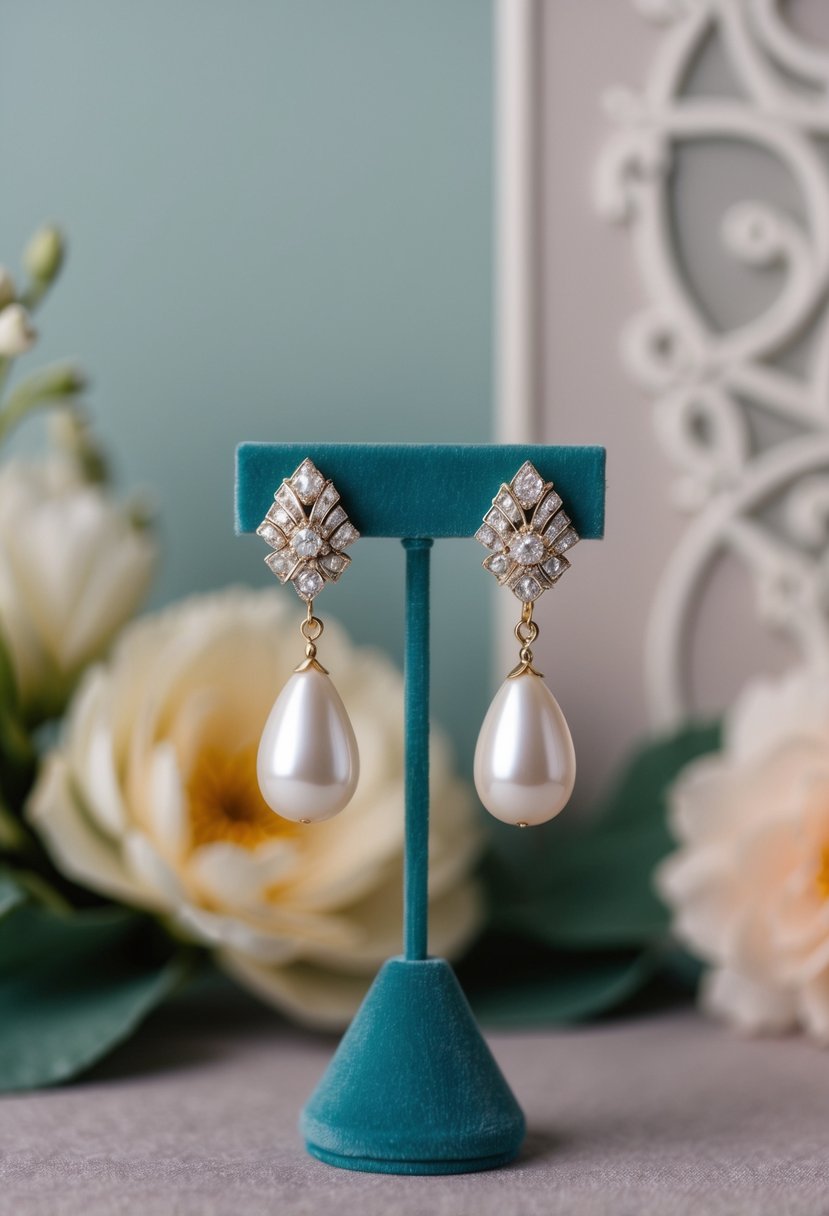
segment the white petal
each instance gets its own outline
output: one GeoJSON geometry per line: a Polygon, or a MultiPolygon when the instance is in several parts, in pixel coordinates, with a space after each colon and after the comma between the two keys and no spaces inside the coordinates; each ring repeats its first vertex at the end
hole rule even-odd
{"type": "MultiPolygon", "coordinates": [[[[360,973],[379,966],[386,958],[400,954],[403,948],[403,894],[402,875],[399,871],[360,901],[342,912],[351,927],[352,935],[348,950],[333,949],[325,943],[303,942],[301,952],[303,958],[320,966],[351,973],[360,973]]],[[[454,957],[471,942],[483,924],[483,901],[479,885],[471,880],[460,883],[437,899],[430,901],[429,944],[431,953],[454,957]]]]}
{"type": "Polygon", "coordinates": [[[301,943],[301,957],[317,965],[351,973],[362,973],[377,967],[388,957],[399,954],[402,949],[403,924],[402,909],[403,901],[402,874],[399,861],[394,873],[354,904],[341,911],[350,926],[351,938],[347,952],[336,948],[327,943],[307,940],[301,943]]]}
{"type": "Polygon", "coordinates": [[[219,915],[193,905],[182,905],[178,910],[176,921],[187,932],[205,944],[235,951],[251,960],[269,964],[278,963],[295,958],[300,950],[292,935],[278,936],[274,933],[262,933],[240,920],[231,917],[219,915]]]}
{"type": "Polygon", "coordinates": [[[114,838],[120,837],[126,829],[128,819],[116,771],[108,708],[108,685],[102,669],[91,669],[79,690],[74,701],[71,728],[74,776],[78,786],[83,790],[84,803],[101,829],[114,838]]]}
{"type": "Polygon", "coordinates": [[[143,906],[153,906],[155,901],[124,865],[118,848],[94,827],[72,789],[72,780],[65,761],[60,755],[51,755],[45,762],[27,807],[27,817],[37,831],[58,868],[69,877],[94,890],[126,902],[143,906]]]}
{"type": "Polygon", "coordinates": [[[829,1046],[829,975],[825,972],[803,986],[798,995],[798,1007],[801,1021],[810,1036],[822,1046],[829,1046]]]}
{"type": "Polygon", "coordinates": [[[402,782],[392,784],[369,802],[365,802],[359,789],[352,803],[340,816],[312,827],[305,844],[304,862],[283,886],[281,898],[299,908],[320,911],[339,908],[369,892],[388,875],[389,867],[400,857],[403,837],[403,804],[402,782]]]}
{"type": "Polygon", "coordinates": [[[18,302],[8,303],[0,311],[0,357],[15,357],[23,353],[31,347],[36,340],[37,334],[27,310],[18,302]]]}
{"type": "Polygon", "coordinates": [[[713,850],[703,851],[682,850],[672,855],[657,867],[654,877],[656,888],[673,910],[672,928],[677,937],[702,958],[708,961],[724,962],[729,956],[733,929],[734,910],[738,894],[730,880],[729,863],[731,859],[726,855],[718,855],[713,850]]]}
{"type": "Polygon", "coordinates": [[[9,462],[0,471],[0,609],[22,679],[25,704],[58,708],[81,666],[98,656],[137,603],[132,579],[139,570],[145,588],[155,543],[131,525],[124,510],[104,492],[81,481],[73,462],[63,459],[29,464],[9,462]],[[105,585],[99,585],[98,569],[105,571],[105,585]]]}
{"type": "MultiPolygon", "coordinates": [[[[90,564],[63,640],[64,661],[71,667],[80,664],[90,656],[99,654],[120,626],[133,615],[147,593],[156,560],[156,544],[150,535],[125,526],[117,516],[109,529],[97,538],[96,560],[90,564]]],[[[108,505],[109,512],[118,509],[108,505]]]]}
{"type": "Polygon", "coordinates": [[[296,865],[297,850],[293,842],[278,840],[251,850],[224,842],[201,846],[193,854],[189,867],[193,878],[203,890],[208,904],[242,910],[260,908],[268,890],[296,865]]]}
{"type": "Polygon", "coordinates": [[[261,999],[284,1011],[295,1020],[321,1030],[341,1030],[348,1024],[365,996],[374,975],[348,975],[301,963],[270,967],[261,966],[248,957],[225,949],[217,954],[217,962],[231,976],[261,999]]]}
{"type": "Polygon", "coordinates": [[[807,986],[817,983],[826,972],[829,967],[829,936],[824,936],[823,940],[811,951],[804,957],[791,967],[789,974],[797,981],[807,986]]]}
{"type": "MultiPolygon", "coordinates": [[[[346,961],[350,965],[346,971],[303,960],[286,965],[267,967],[231,950],[220,951],[216,960],[230,975],[260,998],[283,1010],[295,1020],[319,1029],[339,1030],[345,1027],[354,1015],[369,987],[376,969],[388,955],[382,948],[359,969],[352,954],[346,961]]],[[[470,882],[435,904],[431,940],[433,954],[452,956],[459,947],[467,945],[480,927],[482,912],[481,892],[470,882]]]]}
{"type": "Polygon", "coordinates": [[[184,893],[181,881],[174,871],[162,858],[147,836],[134,829],[126,835],[123,845],[124,860],[130,871],[142,888],[152,894],[160,908],[173,909],[181,902],[184,893]]]}
{"type": "Polygon", "coordinates": [[[77,491],[45,502],[34,508],[25,525],[11,540],[8,550],[20,588],[43,645],[64,670],[71,666],[66,657],[65,637],[71,626],[73,612],[94,556],[98,537],[96,524],[100,509],[91,491],[77,491]],[[55,545],[55,535],[67,537],[66,543],[55,545]]]}
{"type": "Polygon", "coordinates": [[[188,847],[190,835],[190,828],[176,753],[171,744],[162,741],[153,749],[150,758],[149,800],[146,809],[149,820],[148,827],[162,852],[171,859],[180,859],[188,847]]]}
{"type": "Polygon", "coordinates": [[[786,989],[760,984],[725,968],[712,970],[704,979],[701,991],[701,1002],[707,1011],[728,1021],[734,1028],[745,1033],[782,1033],[792,1030],[796,1024],[796,1006],[793,994],[786,989]]]}
{"type": "Polygon", "coordinates": [[[750,766],[795,738],[816,739],[825,745],[829,721],[829,689],[822,673],[806,668],[797,668],[781,678],[761,678],[749,684],[740,695],[726,717],[725,748],[741,765],[750,766]]]}

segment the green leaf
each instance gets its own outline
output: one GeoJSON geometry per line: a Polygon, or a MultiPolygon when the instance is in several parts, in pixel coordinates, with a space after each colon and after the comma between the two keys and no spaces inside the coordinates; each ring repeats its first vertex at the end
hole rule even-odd
{"type": "Polygon", "coordinates": [[[574,841],[558,856],[550,868],[550,888],[529,900],[513,903],[497,917],[497,927],[525,934],[550,945],[571,948],[637,947],[650,942],[667,928],[667,913],[653,889],[652,878],[654,865],[667,851],[667,841],[661,832],[642,830],[599,836],[574,841]]]}
{"type": "MultiPolygon", "coordinates": [[[[18,865],[13,868],[0,869],[0,893],[5,889],[14,892],[15,898],[12,908],[27,901],[32,901],[61,915],[69,915],[72,911],[72,906],[59,891],[55,889],[43,875],[18,865]]],[[[0,917],[4,914],[0,905],[0,917]]]]}
{"type": "Polygon", "coordinates": [[[8,809],[2,800],[2,792],[0,792],[0,852],[14,853],[22,851],[28,843],[28,838],[20,822],[8,809]]]}
{"type": "Polygon", "coordinates": [[[669,916],[653,888],[653,870],[674,846],[667,825],[666,791],[685,764],[719,745],[718,725],[696,725],[670,737],[645,745],[633,759],[594,820],[588,826],[561,839],[547,861],[543,882],[527,896],[507,898],[502,891],[496,900],[495,927],[568,949],[599,949],[646,946],[666,936],[669,916]]]}
{"type": "Polygon", "coordinates": [[[671,735],[646,743],[628,764],[618,783],[611,791],[597,817],[599,830],[652,823],[657,816],[664,823],[666,790],[687,763],[720,747],[721,729],[719,722],[692,724],[671,735]]]}
{"type": "Polygon", "coordinates": [[[119,908],[61,915],[29,899],[12,906],[0,923],[0,1090],[7,1091],[37,1087],[67,1080],[95,1063],[131,1034],[142,1020],[182,982],[188,967],[185,953],[159,952],[155,927],[145,917],[119,908]]]}
{"type": "Polygon", "coordinates": [[[0,442],[4,441],[13,430],[33,411],[40,408],[73,401],[76,395],[86,387],[86,380],[81,371],[71,364],[55,364],[39,370],[20,382],[8,396],[0,411],[0,442]]]}
{"type": "Polygon", "coordinates": [[[0,631],[0,704],[9,709],[16,709],[18,700],[17,684],[11,659],[8,648],[8,644],[0,631]]]}
{"type": "Polygon", "coordinates": [[[23,724],[20,712],[17,685],[8,646],[0,631],[0,848],[16,849],[25,837],[12,812],[21,806],[33,780],[36,764],[36,754],[31,740],[23,724]]]}
{"type": "Polygon", "coordinates": [[[503,983],[491,990],[471,991],[470,998],[475,1012],[487,1025],[509,1027],[573,1023],[598,1016],[615,1008],[635,995],[657,972],[659,961],[655,951],[596,958],[560,955],[536,976],[516,982],[503,983]]]}

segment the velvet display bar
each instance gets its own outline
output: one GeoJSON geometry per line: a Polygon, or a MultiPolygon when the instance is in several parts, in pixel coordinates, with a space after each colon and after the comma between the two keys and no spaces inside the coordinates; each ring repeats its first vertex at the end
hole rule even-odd
{"type": "Polygon", "coordinates": [[[385,1173],[438,1174],[469,1172],[506,1164],[517,1155],[525,1133],[524,1116],[480,1033],[464,995],[447,961],[428,957],[429,718],[429,561],[433,538],[473,537],[501,482],[508,482],[528,459],[546,481],[553,481],[580,536],[587,540],[604,534],[604,448],[527,445],[387,445],[242,443],[237,450],[236,531],[254,532],[272,503],[274,492],[307,456],[335,484],[353,522],[363,537],[399,537],[406,553],[405,758],[404,955],[383,966],[299,1120],[309,1153],[342,1168],[385,1173]]]}
{"type": "Polygon", "coordinates": [[[254,532],[272,503],[274,490],[308,456],[336,486],[355,526],[364,537],[417,538],[473,537],[501,482],[509,482],[524,461],[531,460],[545,480],[553,481],[579,534],[585,540],[603,536],[605,449],[597,446],[565,447],[534,445],[419,445],[287,443],[281,444],[248,442],[237,447],[236,528],[239,533],[254,532]]]}

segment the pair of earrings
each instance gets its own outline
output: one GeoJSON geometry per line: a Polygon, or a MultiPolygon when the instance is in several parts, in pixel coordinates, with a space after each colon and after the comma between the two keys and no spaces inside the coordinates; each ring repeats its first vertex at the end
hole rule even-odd
{"type": "MultiPolygon", "coordinates": [[[[498,819],[523,828],[555,817],[568,802],[575,782],[575,754],[569,729],[559,706],[533,662],[532,647],[539,633],[533,614],[534,602],[570,568],[566,554],[579,539],[552,484],[545,482],[530,461],[524,464],[509,484],[502,484],[475,537],[489,552],[482,565],[523,604],[515,632],[519,645],[519,661],[495,696],[481,727],[474,759],[474,780],[481,803],[498,819]]],[[[282,584],[290,582],[308,607],[300,628],[305,644],[305,656],[278,697],[264,727],[257,758],[257,780],[266,803],[280,816],[306,824],[330,819],[347,805],[357,787],[359,760],[355,736],[344,705],[317,656],[317,643],[325,627],[313,610],[315,598],[328,582],[336,582],[352,561],[345,551],[359,536],[341,504],[337,490],[307,458],[276,490],[273,504],[256,532],[271,546],[265,561],[282,584]]]]}

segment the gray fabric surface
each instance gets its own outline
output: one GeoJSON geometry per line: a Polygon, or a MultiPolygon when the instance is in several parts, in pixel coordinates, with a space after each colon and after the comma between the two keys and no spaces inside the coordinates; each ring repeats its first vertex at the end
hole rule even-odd
{"type": "Polygon", "coordinates": [[[306,1157],[294,1130],[297,1113],[328,1060],[333,1043],[284,1028],[265,1012],[227,1006],[160,1013],[130,1045],[83,1082],[60,1089],[0,1099],[0,1211],[3,1216],[272,1216],[316,1216],[321,1213],[367,1216],[629,1216],[826,1216],[829,1203],[829,1055],[799,1041],[743,1042],[688,1012],[549,1033],[492,1035],[492,1047],[527,1113],[531,1133],[522,1159],[509,1169],[451,1178],[397,1178],[336,1171],[306,1157]]]}

